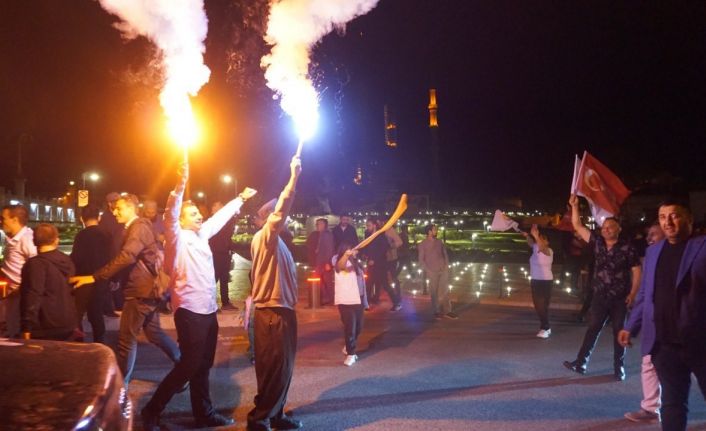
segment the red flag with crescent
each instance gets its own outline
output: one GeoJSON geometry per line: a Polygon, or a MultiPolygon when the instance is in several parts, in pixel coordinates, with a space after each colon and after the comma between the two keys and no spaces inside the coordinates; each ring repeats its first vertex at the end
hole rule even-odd
{"type": "Polygon", "coordinates": [[[612,215],[617,215],[622,204],[629,195],[630,191],[615,174],[598,160],[585,151],[578,172],[576,186],[577,194],[584,196],[594,205],[599,208],[612,215]]]}

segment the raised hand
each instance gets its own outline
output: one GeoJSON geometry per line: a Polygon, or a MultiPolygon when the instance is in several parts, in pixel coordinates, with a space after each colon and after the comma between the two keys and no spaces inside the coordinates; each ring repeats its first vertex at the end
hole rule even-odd
{"type": "Polygon", "coordinates": [[[246,187],[239,195],[240,198],[245,201],[251,198],[257,194],[257,190],[254,189],[249,187],[246,187]]]}

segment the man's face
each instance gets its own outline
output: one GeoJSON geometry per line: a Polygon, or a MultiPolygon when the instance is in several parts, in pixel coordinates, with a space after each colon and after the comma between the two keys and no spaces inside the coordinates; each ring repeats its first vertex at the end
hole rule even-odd
{"type": "Polygon", "coordinates": [[[318,220],[316,222],[316,229],[318,232],[322,232],[326,230],[327,229],[327,225],[324,221],[318,220]]]}
{"type": "Polygon", "coordinates": [[[438,230],[437,226],[432,226],[431,230],[429,232],[432,238],[436,238],[438,234],[438,230]]]}
{"type": "Polygon", "coordinates": [[[180,222],[182,229],[198,232],[202,226],[203,218],[197,206],[190,205],[182,209],[180,218],[180,222]]]}
{"type": "Polygon", "coordinates": [[[370,232],[374,232],[376,229],[376,224],[371,221],[366,221],[366,230],[370,232]]]}
{"type": "Polygon", "coordinates": [[[607,219],[604,223],[601,228],[601,234],[604,239],[608,241],[613,241],[618,239],[621,230],[620,226],[616,221],[612,219],[607,219]]]}
{"type": "Polygon", "coordinates": [[[686,239],[691,235],[692,225],[692,220],[686,209],[678,205],[668,205],[664,206],[661,206],[658,211],[658,221],[666,239],[672,244],[686,239]]]}
{"type": "Polygon", "coordinates": [[[144,207],[143,208],[143,213],[144,217],[151,219],[154,219],[157,215],[158,211],[157,210],[157,205],[154,203],[145,203],[144,207]]]}
{"type": "Polygon", "coordinates": [[[348,216],[341,216],[340,219],[340,223],[341,227],[345,227],[349,226],[351,222],[351,218],[348,216]]]}
{"type": "Polygon", "coordinates": [[[652,245],[664,238],[664,234],[660,226],[656,225],[649,226],[646,236],[646,241],[648,245],[652,245]]]}
{"type": "Polygon", "coordinates": [[[114,208],[113,213],[119,223],[124,224],[128,222],[135,217],[135,207],[131,205],[124,199],[119,199],[116,203],[114,208]]]}
{"type": "Polygon", "coordinates": [[[2,212],[2,229],[4,233],[8,236],[12,237],[20,230],[22,226],[21,226],[17,217],[12,217],[9,209],[3,209],[2,212]]]}

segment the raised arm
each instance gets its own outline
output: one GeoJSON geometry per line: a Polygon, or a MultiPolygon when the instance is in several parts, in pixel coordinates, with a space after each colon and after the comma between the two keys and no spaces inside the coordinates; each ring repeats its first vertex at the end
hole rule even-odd
{"type": "Polygon", "coordinates": [[[242,206],[247,200],[255,195],[258,192],[254,189],[247,187],[234,199],[229,202],[203,223],[199,235],[204,238],[210,238],[214,235],[219,232],[222,227],[233,217],[239,213],[242,206]]]}
{"type": "Polygon", "coordinates": [[[590,238],[590,230],[583,225],[580,220],[579,213],[579,203],[578,198],[575,194],[571,194],[569,201],[569,205],[571,206],[571,219],[574,230],[578,233],[579,237],[585,241],[585,242],[589,242],[590,238]]]}
{"type": "Polygon", "coordinates": [[[336,263],[336,271],[342,271],[346,269],[347,263],[350,257],[355,257],[359,251],[350,249],[344,252],[339,258],[336,263]]]}
{"type": "Polygon", "coordinates": [[[296,155],[291,159],[290,166],[290,177],[287,184],[281,193],[277,202],[273,213],[269,215],[265,224],[265,230],[269,232],[268,237],[268,242],[274,240],[285,225],[285,221],[293,203],[297,182],[302,169],[300,158],[296,155]]]}
{"type": "Polygon", "coordinates": [[[538,251],[548,256],[551,254],[548,241],[539,234],[539,230],[536,224],[533,224],[530,233],[533,240],[538,246],[538,251]]]}

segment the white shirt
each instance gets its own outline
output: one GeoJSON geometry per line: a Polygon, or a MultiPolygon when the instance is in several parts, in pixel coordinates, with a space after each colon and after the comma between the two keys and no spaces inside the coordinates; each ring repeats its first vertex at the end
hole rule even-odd
{"type": "Polygon", "coordinates": [[[553,252],[551,248],[548,249],[550,255],[547,255],[539,251],[538,245],[536,243],[532,245],[533,252],[529,260],[530,266],[530,275],[533,280],[552,280],[553,276],[551,268],[553,261],[553,252]]]}
{"type": "MultiPolygon", "coordinates": [[[[341,271],[334,270],[335,278],[335,291],[334,303],[336,304],[353,305],[361,303],[361,297],[358,282],[358,276],[353,267],[353,264],[348,260],[346,263],[346,269],[341,271]]],[[[338,260],[338,256],[333,256],[332,261],[333,268],[335,268],[338,260]]]]}
{"type": "Polygon", "coordinates": [[[33,230],[25,225],[19,232],[12,237],[6,236],[6,243],[3,252],[4,261],[0,270],[9,279],[8,288],[14,290],[18,289],[21,282],[21,272],[23,267],[27,260],[37,254],[37,250],[33,242],[33,230]]]}
{"type": "Polygon", "coordinates": [[[172,191],[169,196],[165,213],[165,269],[170,275],[171,304],[174,311],[181,307],[198,314],[210,314],[216,312],[218,308],[216,300],[216,284],[212,252],[207,241],[220,230],[230,218],[238,214],[243,202],[239,197],[231,201],[203,223],[198,233],[191,230],[181,229],[179,221],[183,196],[172,191]]]}

